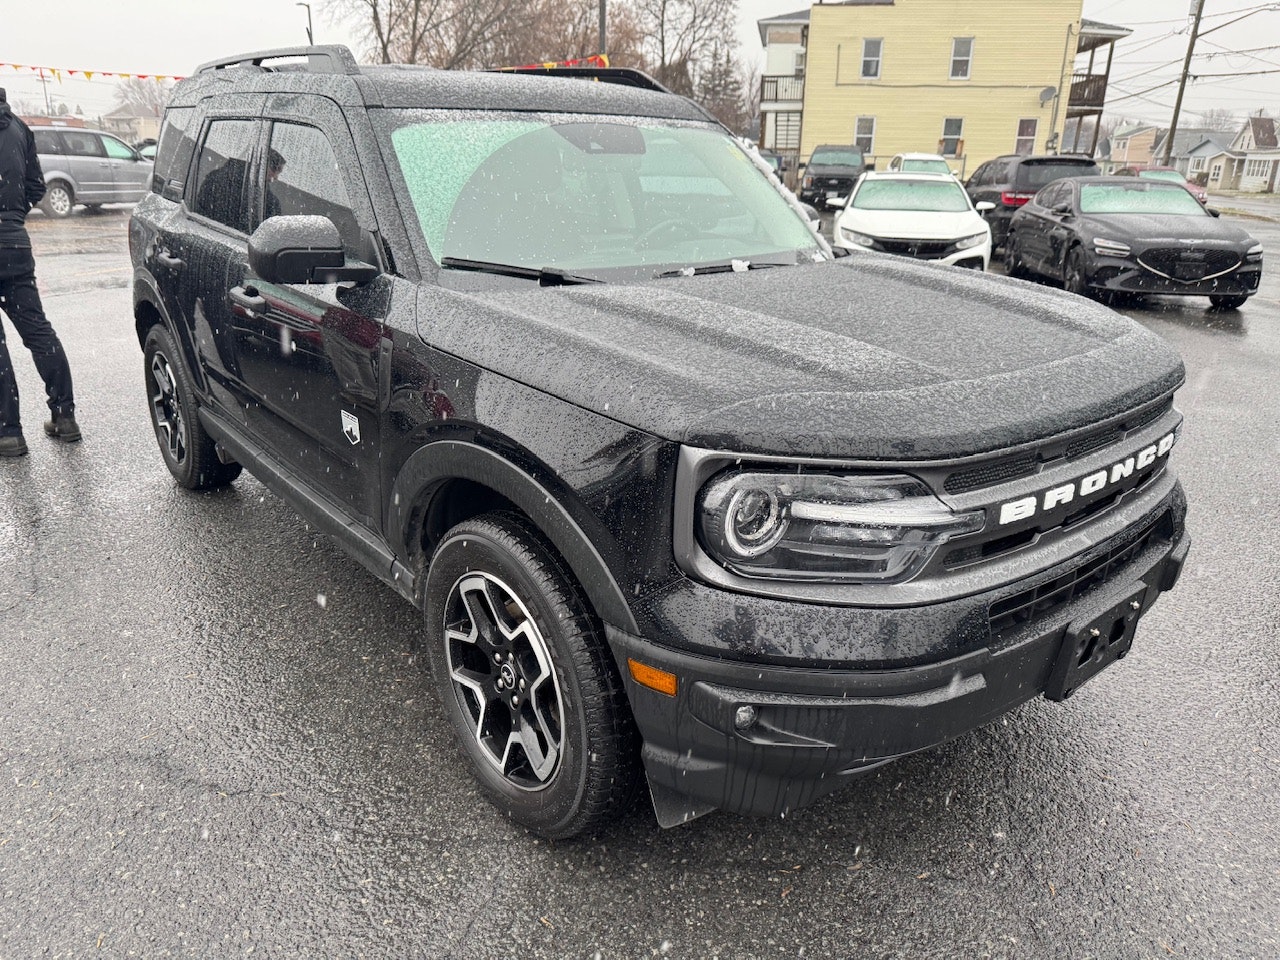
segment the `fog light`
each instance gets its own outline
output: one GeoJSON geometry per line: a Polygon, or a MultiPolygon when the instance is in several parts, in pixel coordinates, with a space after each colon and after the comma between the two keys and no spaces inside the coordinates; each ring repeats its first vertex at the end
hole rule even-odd
{"type": "Polygon", "coordinates": [[[758,716],[758,711],[754,706],[748,705],[742,705],[737,708],[734,718],[734,724],[736,729],[744,731],[752,727],[757,722],[758,716]]]}

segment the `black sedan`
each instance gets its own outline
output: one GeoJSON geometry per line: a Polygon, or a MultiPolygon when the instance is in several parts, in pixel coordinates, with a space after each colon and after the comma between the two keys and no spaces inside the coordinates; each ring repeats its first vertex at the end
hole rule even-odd
{"type": "Polygon", "coordinates": [[[1012,217],[1004,260],[1010,276],[1023,276],[1033,273],[1060,280],[1069,291],[1104,299],[1123,294],[1160,294],[1208,297],[1216,309],[1236,309],[1257,291],[1262,269],[1262,245],[1243,230],[1217,220],[1217,212],[1204,208],[1186,189],[1176,184],[1129,177],[1066,178],[1047,185],[1012,217]]]}

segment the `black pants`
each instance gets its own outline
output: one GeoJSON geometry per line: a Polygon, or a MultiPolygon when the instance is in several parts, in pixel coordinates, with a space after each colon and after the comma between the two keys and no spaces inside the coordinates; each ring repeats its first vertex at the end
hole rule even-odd
{"type": "MultiPolygon", "coordinates": [[[[26,348],[31,352],[37,369],[46,387],[49,408],[56,415],[71,415],[74,411],[72,378],[65,352],[55,332],[45,316],[36,284],[33,257],[30,248],[0,248],[0,308],[9,318],[26,348]]],[[[3,325],[0,325],[0,436],[20,435],[22,431],[19,412],[19,396],[14,370],[5,341],[3,325]]]]}

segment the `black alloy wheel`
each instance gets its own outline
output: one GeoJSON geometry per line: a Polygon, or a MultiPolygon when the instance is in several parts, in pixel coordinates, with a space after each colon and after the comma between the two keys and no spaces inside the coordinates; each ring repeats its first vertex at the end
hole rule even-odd
{"type": "Polygon", "coordinates": [[[152,424],[161,453],[167,467],[180,486],[192,490],[217,488],[232,482],[241,472],[240,463],[222,463],[218,457],[213,439],[205,432],[196,415],[194,389],[173,339],[163,327],[155,326],[148,333],[144,346],[144,371],[152,424]]]}
{"type": "Polygon", "coordinates": [[[1065,289],[1070,292],[1081,296],[1088,297],[1092,295],[1086,276],[1083,252],[1079,246],[1075,246],[1069,251],[1066,261],[1063,280],[1065,289]]]}
{"type": "Polygon", "coordinates": [[[1012,232],[1007,235],[1004,256],[1007,276],[1018,278],[1025,278],[1029,277],[1029,272],[1021,257],[1019,236],[1016,232],[1012,232]]]}
{"type": "Polygon", "coordinates": [[[423,589],[432,677],[477,778],[495,805],[518,823],[549,839],[567,838],[599,827],[633,800],[639,776],[638,739],[621,683],[598,621],[562,560],[527,520],[513,513],[491,513],[460,524],[446,534],[431,559],[423,589]]]}
{"type": "Polygon", "coordinates": [[[1209,298],[1212,309],[1224,311],[1237,309],[1245,303],[1249,299],[1248,295],[1211,295],[1209,298]]]}

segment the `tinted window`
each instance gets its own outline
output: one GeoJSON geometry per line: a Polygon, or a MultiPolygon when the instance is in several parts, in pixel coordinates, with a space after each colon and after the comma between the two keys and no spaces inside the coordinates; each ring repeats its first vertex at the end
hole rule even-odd
{"type": "Polygon", "coordinates": [[[114,159],[134,159],[136,155],[134,151],[122,142],[112,137],[104,136],[102,139],[105,150],[107,156],[114,159]]]}
{"type": "Polygon", "coordinates": [[[266,178],[262,209],[263,219],[279,215],[321,215],[331,220],[338,228],[348,252],[354,254],[358,247],[359,230],[334,150],[326,137],[319,129],[291,123],[275,123],[272,128],[270,146],[265,167],[266,178]]]}
{"type": "Polygon", "coordinates": [[[93,156],[102,157],[106,156],[101,137],[91,132],[72,130],[62,130],[61,134],[67,153],[76,156],[93,156]]]}
{"type": "Polygon", "coordinates": [[[992,172],[994,169],[994,164],[988,163],[980,166],[971,177],[967,185],[971,187],[976,187],[984,185],[990,181],[992,172]]]}
{"type": "Polygon", "coordinates": [[[1069,189],[1066,184],[1053,184],[1040,191],[1035,198],[1035,202],[1039,205],[1048,208],[1052,208],[1058,204],[1069,200],[1069,189]]]}
{"type": "Polygon", "coordinates": [[[59,155],[63,153],[63,147],[56,131],[35,129],[33,132],[37,153],[43,155],[59,155]]]}
{"type": "Polygon", "coordinates": [[[216,120],[211,123],[199,156],[196,174],[195,201],[194,208],[195,212],[245,233],[249,232],[249,219],[245,196],[248,163],[256,134],[256,120],[216,120]]]}
{"type": "Polygon", "coordinates": [[[1022,163],[1016,173],[1016,189],[1027,191],[1035,190],[1056,180],[1065,177],[1089,175],[1097,175],[1100,171],[1094,162],[1077,162],[1049,161],[1048,162],[1022,163]]]}
{"type": "Polygon", "coordinates": [[[160,193],[171,183],[178,187],[177,194],[181,194],[181,186],[185,180],[195,146],[194,131],[188,130],[194,113],[193,107],[167,109],[156,151],[152,189],[160,193]]]}

